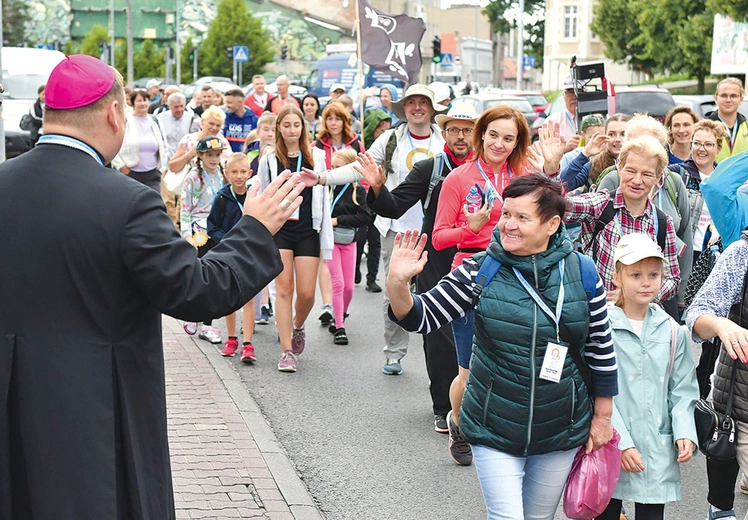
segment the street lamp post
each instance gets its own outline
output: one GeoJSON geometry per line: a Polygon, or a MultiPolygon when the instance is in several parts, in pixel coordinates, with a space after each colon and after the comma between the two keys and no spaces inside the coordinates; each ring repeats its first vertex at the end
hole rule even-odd
{"type": "Polygon", "coordinates": [[[523,60],[523,37],[524,29],[523,14],[525,6],[525,0],[519,0],[519,10],[517,28],[517,60],[516,67],[517,69],[516,90],[522,90],[523,60]]]}
{"type": "Polygon", "coordinates": [[[180,13],[179,0],[175,0],[176,4],[175,21],[175,31],[176,53],[176,81],[177,85],[181,84],[181,55],[180,28],[180,13]]]}

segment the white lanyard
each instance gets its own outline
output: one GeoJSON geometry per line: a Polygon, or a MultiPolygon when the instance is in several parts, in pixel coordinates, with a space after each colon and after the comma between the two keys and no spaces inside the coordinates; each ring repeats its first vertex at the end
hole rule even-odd
{"type": "Polygon", "coordinates": [[[560,331],[559,327],[561,320],[565,291],[563,281],[565,260],[561,259],[558,264],[560,278],[560,282],[555,315],[532,286],[523,276],[520,271],[513,267],[513,271],[522,285],[535,302],[541,309],[545,313],[552,319],[556,328],[557,340],[560,344],[560,331]]]}
{"type": "Polygon", "coordinates": [[[40,137],[37,144],[56,144],[79,150],[93,157],[100,165],[104,166],[104,163],[101,157],[92,147],[80,140],[67,136],[56,134],[47,134],[40,137]]]}
{"type": "Polygon", "coordinates": [[[209,176],[209,174],[205,168],[203,168],[203,170],[204,176],[206,180],[210,187],[214,197],[217,195],[217,191],[214,186],[209,176]]]}
{"type": "Polygon", "coordinates": [[[233,189],[233,186],[230,186],[230,190],[233,197],[236,203],[238,204],[239,208],[243,211],[244,209],[242,205],[239,201],[238,198],[233,189]]]}

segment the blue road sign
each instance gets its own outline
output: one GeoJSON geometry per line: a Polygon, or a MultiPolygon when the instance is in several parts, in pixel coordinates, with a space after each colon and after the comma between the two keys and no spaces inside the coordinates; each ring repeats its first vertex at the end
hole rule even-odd
{"type": "Polygon", "coordinates": [[[453,64],[453,54],[451,53],[445,53],[441,54],[441,59],[440,64],[442,67],[446,67],[454,65],[453,64]]]}
{"type": "Polygon", "coordinates": [[[54,50],[54,44],[50,43],[47,43],[43,44],[37,44],[37,49],[54,50]]]}
{"type": "Polygon", "coordinates": [[[248,46],[233,46],[233,62],[248,62],[248,46]]]}
{"type": "Polygon", "coordinates": [[[527,55],[523,56],[523,65],[524,67],[528,67],[535,68],[537,65],[537,61],[536,56],[530,56],[527,55]]]}

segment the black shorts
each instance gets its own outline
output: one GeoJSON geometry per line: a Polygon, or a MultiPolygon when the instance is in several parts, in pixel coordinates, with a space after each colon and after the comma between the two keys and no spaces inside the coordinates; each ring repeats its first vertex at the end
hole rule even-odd
{"type": "Polygon", "coordinates": [[[291,250],[295,257],[314,257],[319,258],[321,250],[319,234],[315,233],[299,240],[291,240],[283,236],[279,233],[274,236],[274,241],[279,250],[291,250]]]}

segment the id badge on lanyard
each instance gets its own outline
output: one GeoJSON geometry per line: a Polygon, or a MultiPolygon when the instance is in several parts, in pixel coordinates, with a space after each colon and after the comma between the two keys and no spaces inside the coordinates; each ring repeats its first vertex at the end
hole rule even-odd
{"type": "Polygon", "coordinates": [[[515,267],[513,270],[518,279],[525,289],[542,311],[546,314],[553,320],[556,330],[556,342],[548,341],[539,377],[550,382],[558,383],[560,380],[568,351],[569,345],[561,341],[560,336],[560,325],[565,293],[563,279],[565,262],[563,258],[558,265],[560,278],[560,282],[555,314],[519,271],[515,267]]]}

